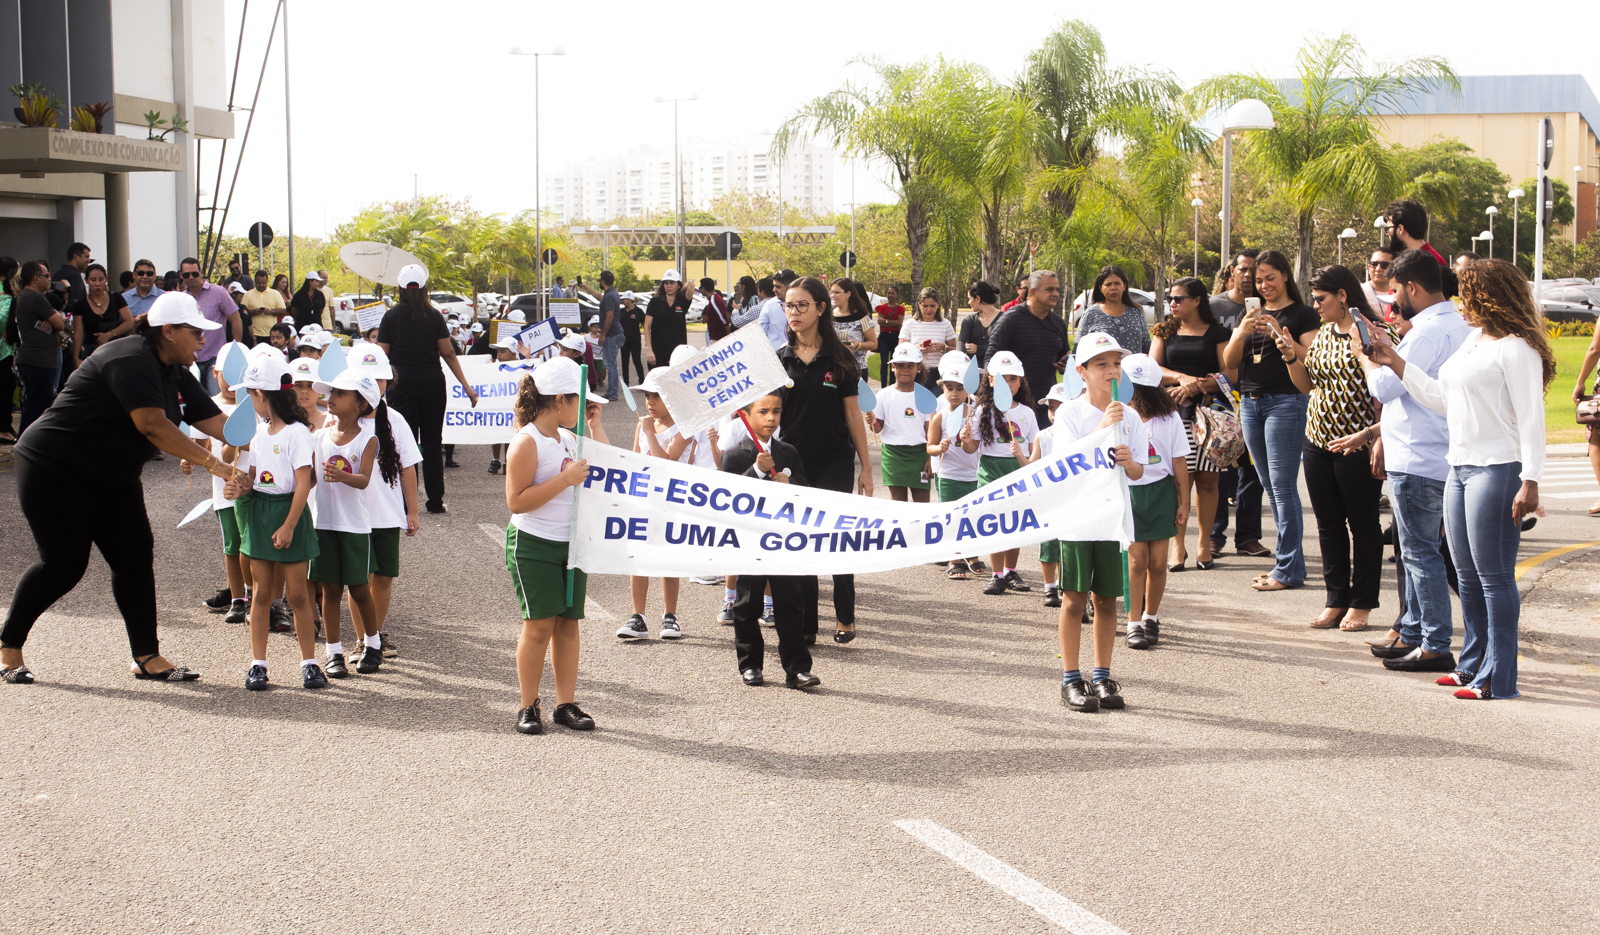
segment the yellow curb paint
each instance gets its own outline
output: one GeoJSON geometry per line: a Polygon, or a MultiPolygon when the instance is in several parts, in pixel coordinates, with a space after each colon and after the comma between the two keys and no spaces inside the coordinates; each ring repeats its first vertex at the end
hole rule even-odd
{"type": "Polygon", "coordinates": [[[1550,560],[1569,553],[1593,547],[1600,546],[1600,541],[1596,541],[1566,546],[1555,549],[1533,556],[1526,560],[1517,564],[1514,568],[1514,579],[1520,580],[1525,574],[1541,564],[1550,560]]]}

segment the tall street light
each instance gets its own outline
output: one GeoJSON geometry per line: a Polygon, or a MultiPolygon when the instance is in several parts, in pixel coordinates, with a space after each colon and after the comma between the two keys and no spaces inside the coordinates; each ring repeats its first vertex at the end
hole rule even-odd
{"type": "Polygon", "coordinates": [[[1199,259],[1200,247],[1198,242],[1199,230],[1199,209],[1202,205],[1202,200],[1197,197],[1191,201],[1194,217],[1194,262],[1193,273],[1197,278],[1199,274],[1199,259]]]}
{"type": "Polygon", "coordinates": [[[1525,192],[1520,188],[1509,190],[1508,195],[1513,201],[1513,241],[1512,245],[1513,253],[1512,262],[1514,266],[1518,263],[1517,255],[1518,227],[1519,213],[1519,199],[1525,196],[1525,192]]]}
{"type": "Polygon", "coordinates": [[[1232,133],[1236,131],[1274,129],[1275,123],[1270,108],[1259,99],[1247,98],[1234,103],[1224,114],[1223,125],[1224,150],[1221,255],[1225,262],[1231,259],[1230,241],[1231,211],[1231,167],[1232,133]]]}
{"type": "Polygon", "coordinates": [[[680,101],[695,101],[699,99],[698,93],[692,93],[683,97],[669,97],[657,95],[654,99],[654,103],[673,102],[674,129],[675,222],[675,240],[674,263],[679,275],[683,276],[683,243],[685,228],[682,199],[682,185],[681,162],[679,147],[679,110],[678,105],[680,101]]]}
{"type": "Polygon", "coordinates": [[[1346,227],[1338,236],[1338,257],[1337,261],[1338,265],[1343,265],[1342,254],[1343,245],[1345,241],[1356,237],[1357,233],[1352,228],[1346,227]]]}
{"type": "Polygon", "coordinates": [[[1573,166],[1574,176],[1574,180],[1571,196],[1574,204],[1575,212],[1575,216],[1573,224],[1573,231],[1574,243],[1578,244],[1578,223],[1576,211],[1579,201],[1578,196],[1582,175],[1584,168],[1581,164],[1573,166]]]}
{"type": "MultiPolygon", "coordinates": [[[[1495,218],[1500,211],[1495,205],[1491,205],[1486,208],[1486,213],[1489,218],[1489,231],[1492,233],[1495,218]]],[[[1489,259],[1493,259],[1493,242],[1491,238],[1489,246],[1489,259]]]]}
{"type": "Polygon", "coordinates": [[[535,119],[534,123],[535,139],[536,246],[535,253],[536,287],[541,309],[546,309],[543,286],[544,272],[544,261],[542,245],[542,210],[541,199],[542,177],[540,171],[539,92],[539,58],[543,56],[565,56],[564,47],[558,46],[543,52],[528,50],[518,44],[509,50],[509,54],[517,56],[534,56],[534,101],[535,119]]]}

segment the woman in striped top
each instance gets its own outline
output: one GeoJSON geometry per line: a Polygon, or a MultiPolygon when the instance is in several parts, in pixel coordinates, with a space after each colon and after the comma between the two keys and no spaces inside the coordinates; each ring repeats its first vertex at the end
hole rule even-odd
{"type": "Polygon", "coordinates": [[[908,343],[919,349],[923,355],[924,369],[923,382],[935,393],[941,392],[938,383],[938,365],[943,353],[956,347],[956,334],[952,324],[941,315],[941,303],[937,291],[929,286],[919,292],[916,316],[903,324],[900,334],[900,343],[908,343]]]}

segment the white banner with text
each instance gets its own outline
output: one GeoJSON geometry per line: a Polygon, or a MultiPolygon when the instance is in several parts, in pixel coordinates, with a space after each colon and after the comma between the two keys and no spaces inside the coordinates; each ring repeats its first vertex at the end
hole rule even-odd
{"type": "Polygon", "coordinates": [[[447,366],[441,364],[446,382],[446,404],[442,440],[446,444],[481,445],[509,443],[516,432],[514,407],[522,379],[536,363],[532,361],[497,363],[482,355],[459,356],[463,374],[478,396],[478,404],[474,408],[461,384],[447,366]]]}
{"type": "Polygon", "coordinates": [[[693,435],[741,407],[789,381],[788,374],[766,340],[747,340],[753,332],[732,334],[704,349],[678,366],[667,368],[662,377],[662,398],[682,434],[693,435]]]}

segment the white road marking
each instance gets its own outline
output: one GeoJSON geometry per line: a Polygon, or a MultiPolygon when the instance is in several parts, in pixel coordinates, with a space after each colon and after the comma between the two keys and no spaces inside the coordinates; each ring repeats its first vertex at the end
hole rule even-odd
{"type": "MultiPolygon", "coordinates": [[[[618,619],[614,614],[608,611],[591,597],[586,597],[585,606],[585,616],[605,621],[614,621],[618,619]]],[[[487,537],[498,546],[503,548],[505,543],[505,529],[488,523],[477,524],[487,537]]]]}
{"type": "Polygon", "coordinates": [[[1541,491],[1541,498],[1556,499],[1577,499],[1600,498],[1600,490],[1587,490],[1589,491],[1562,493],[1545,493],[1541,491]]]}
{"type": "Polygon", "coordinates": [[[1110,923],[983,851],[948,829],[926,819],[896,820],[895,825],[936,851],[1034,910],[1051,922],[1076,935],[1129,935],[1124,930],[1110,923]]]}

